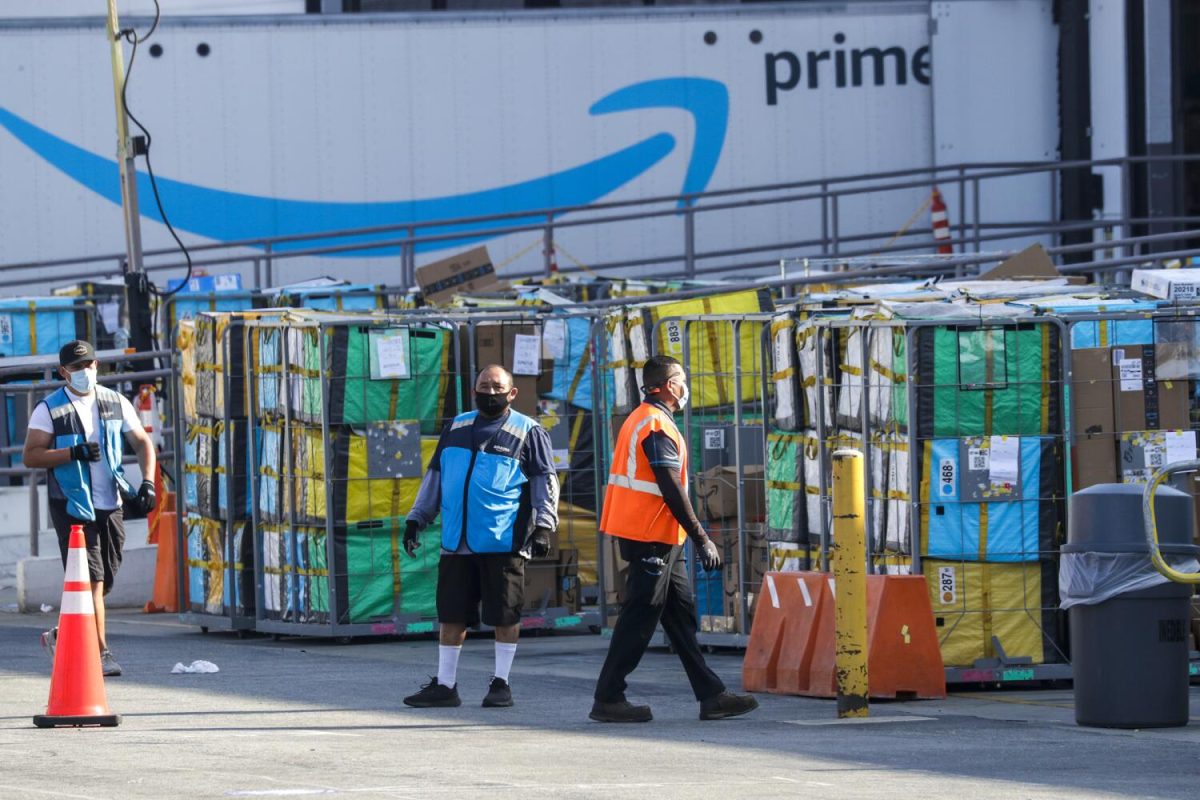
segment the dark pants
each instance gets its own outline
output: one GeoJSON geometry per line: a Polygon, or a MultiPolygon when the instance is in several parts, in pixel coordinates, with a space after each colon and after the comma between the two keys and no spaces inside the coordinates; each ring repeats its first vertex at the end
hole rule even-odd
{"type": "Polygon", "coordinates": [[[80,520],[73,517],[67,512],[67,501],[50,499],[48,504],[52,522],[57,533],[64,570],[67,562],[71,527],[78,524],[84,528],[87,560],[91,582],[96,583],[103,582],[105,596],[110,592],[122,562],[125,533],[123,523],[123,512],[120,508],[109,511],[95,509],[96,519],[91,521],[80,520]]]}
{"type": "Polygon", "coordinates": [[[697,616],[681,547],[619,539],[620,556],[629,562],[627,595],[614,629],[607,656],[598,680],[594,696],[599,702],[617,702],[625,698],[626,677],[636,669],[660,621],[668,638],[681,660],[696,698],[702,700],[716,696],[726,689],[724,683],[706,664],[696,637],[697,616]]]}

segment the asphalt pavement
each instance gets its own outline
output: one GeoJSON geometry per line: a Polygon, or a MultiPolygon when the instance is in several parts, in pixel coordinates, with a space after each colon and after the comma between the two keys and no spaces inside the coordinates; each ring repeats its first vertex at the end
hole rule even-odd
{"type": "MultiPolygon", "coordinates": [[[[347,644],[307,639],[239,638],[182,625],[173,616],[118,612],[110,617],[110,641],[126,672],[106,682],[110,707],[123,718],[118,729],[35,729],[30,717],[45,710],[51,666],[37,639],[54,615],[0,615],[0,798],[332,797],[461,798],[765,798],[1079,798],[1118,797],[1195,798],[1200,796],[1200,687],[1192,689],[1192,723],[1184,728],[1118,732],[1076,727],[1070,690],[957,692],[944,701],[875,703],[868,721],[838,721],[832,701],[763,695],[758,712],[734,720],[702,722],[677,658],[664,651],[650,651],[631,680],[630,699],[652,704],[655,721],[638,725],[607,725],[588,721],[591,693],[608,640],[586,635],[526,637],[520,644],[512,677],[515,708],[480,708],[492,668],[492,640],[469,638],[460,667],[460,709],[407,709],[400,701],[436,671],[436,642],[380,640],[347,644]],[[219,665],[217,674],[172,675],[171,667],[200,658],[219,665]]],[[[740,685],[740,653],[719,651],[708,658],[732,688],[740,685]]]]}

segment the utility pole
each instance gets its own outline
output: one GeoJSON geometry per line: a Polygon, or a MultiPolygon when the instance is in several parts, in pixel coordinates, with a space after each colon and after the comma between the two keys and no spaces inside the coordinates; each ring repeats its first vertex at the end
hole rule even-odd
{"type": "Polygon", "coordinates": [[[117,160],[120,176],[124,228],[127,254],[124,270],[130,330],[130,344],[135,350],[144,352],[152,349],[152,319],[149,306],[150,294],[144,269],[137,187],[137,175],[134,159],[137,154],[129,134],[128,116],[124,101],[125,67],[116,0],[107,0],[108,20],[106,31],[110,46],[114,87],[117,131],[117,160]]]}

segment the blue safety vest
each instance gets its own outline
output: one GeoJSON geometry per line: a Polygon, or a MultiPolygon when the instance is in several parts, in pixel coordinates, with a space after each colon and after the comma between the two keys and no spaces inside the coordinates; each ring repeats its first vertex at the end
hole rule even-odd
{"type": "Polygon", "coordinates": [[[463,413],[454,419],[443,440],[440,461],[441,487],[442,547],[448,551],[455,552],[465,537],[468,549],[475,553],[519,553],[532,527],[532,518],[528,479],[521,469],[520,459],[528,434],[539,423],[511,409],[509,415],[497,432],[476,450],[473,445],[473,425],[478,411],[463,413]]]}
{"type": "MultiPolygon", "coordinates": [[[[109,468],[120,495],[130,497],[134,494],[124,475],[122,463],[123,450],[122,431],[124,420],[120,394],[98,385],[95,389],[100,413],[101,430],[99,436],[102,457],[109,468]]],[[[91,492],[91,475],[90,462],[72,460],[48,471],[49,498],[56,500],[66,500],[68,514],[77,519],[88,521],[96,519],[91,492]]],[[[60,388],[41,401],[47,405],[52,422],[55,449],[72,447],[87,440],[81,420],[65,388],[60,388]]]]}

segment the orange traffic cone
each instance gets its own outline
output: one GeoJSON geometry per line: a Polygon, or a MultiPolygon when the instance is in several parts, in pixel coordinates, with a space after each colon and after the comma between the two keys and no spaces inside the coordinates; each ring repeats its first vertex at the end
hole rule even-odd
{"type": "Polygon", "coordinates": [[[107,703],[99,651],[94,607],[87,565],[83,527],[76,525],[71,529],[67,562],[48,706],[45,714],[35,715],[32,722],[39,727],[118,726],[121,717],[110,712],[107,703]]]}

